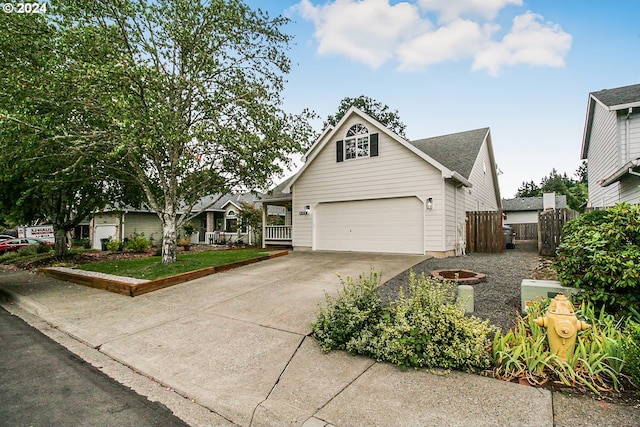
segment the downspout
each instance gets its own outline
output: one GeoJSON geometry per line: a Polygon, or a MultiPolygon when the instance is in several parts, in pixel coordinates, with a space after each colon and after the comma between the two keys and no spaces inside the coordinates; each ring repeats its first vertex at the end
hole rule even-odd
{"type": "Polygon", "coordinates": [[[630,115],[631,115],[633,111],[633,107],[629,107],[625,120],[625,157],[623,162],[621,163],[623,164],[630,160],[630,115]]]}

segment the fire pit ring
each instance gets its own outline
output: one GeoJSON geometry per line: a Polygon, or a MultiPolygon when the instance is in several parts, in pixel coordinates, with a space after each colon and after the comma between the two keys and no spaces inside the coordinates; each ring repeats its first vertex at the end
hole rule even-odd
{"type": "Polygon", "coordinates": [[[436,270],[431,272],[431,276],[437,279],[442,280],[447,280],[456,282],[458,284],[474,285],[486,281],[486,275],[484,274],[465,269],[449,269],[445,270],[436,270]]]}

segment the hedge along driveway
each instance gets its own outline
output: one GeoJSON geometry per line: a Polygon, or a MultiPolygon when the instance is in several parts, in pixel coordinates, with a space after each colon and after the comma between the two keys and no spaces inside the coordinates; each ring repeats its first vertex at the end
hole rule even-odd
{"type": "Polygon", "coordinates": [[[211,251],[182,255],[175,264],[164,265],[159,262],[157,257],[152,257],[87,264],[80,269],[73,269],[62,267],[43,268],[39,270],[39,274],[82,285],[96,288],[133,297],[139,295],[199,278],[222,271],[288,254],[287,251],[245,250],[231,250],[227,251],[211,251]],[[144,278],[139,278],[144,275],[155,278],[151,280],[144,278]]]}

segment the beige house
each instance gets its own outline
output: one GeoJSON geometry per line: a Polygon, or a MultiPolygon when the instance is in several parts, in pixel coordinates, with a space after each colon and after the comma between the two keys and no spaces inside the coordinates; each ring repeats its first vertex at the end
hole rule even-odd
{"type": "Polygon", "coordinates": [[[326,130],[305,155],[305,164],[297,174],[277,187],[261,199],[264,205],[289,206],[288,222],[279,227],[279,234],[272,234],[268,224],[264,227],[265,244],[283,244],[288,236],[295,250],[320,250],[395,253],[446,256],[461,254],[465,245],[465,211],[496,211],[502,209],[490,131],[486,128],[410,142],[397,135],[368,115],[353,106],[336,126],[326,130]]]}
{"type": "MultiPolygon", "coordinates": [[[[228,194],[221,197],[215,196],[208,196],[199,200],[193,208],[193,212],[201,212],[191,220],[196,229],[195,234],[191,236],[191,242],[195,244],[200,243],[208,244],[213,243],[233,243],[240,241],[251,244],[254,237],[239,223],[239,214],[244,203],[260,205],[255,194],[249,192],[235,195],[228,194]]],[[[91,247],[95,249],[101,249],[101,240],[110,238],[125,241],[135,233],[143,234],[152,242],[159,244],[162,238],[162,226],[160,220],[155,212],[149,210],[128,208],[126,209],[114,209],[95,214],[89,225],[91,247]]],[[[279,212],[271,212],[276,216],[279,212]]]]}

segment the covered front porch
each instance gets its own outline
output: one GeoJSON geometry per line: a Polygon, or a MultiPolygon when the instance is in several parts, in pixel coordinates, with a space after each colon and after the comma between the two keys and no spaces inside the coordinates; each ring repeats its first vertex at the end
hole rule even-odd
{"type": "Polygon", "coordinates": [[[263,228],[262,233],[263,239],[263,248],[270,246],[292,246],[292,195],[281,192],[290,179],[287,179],[261,198],[263,209],[263,216],[262,220],[263,228]]]}

